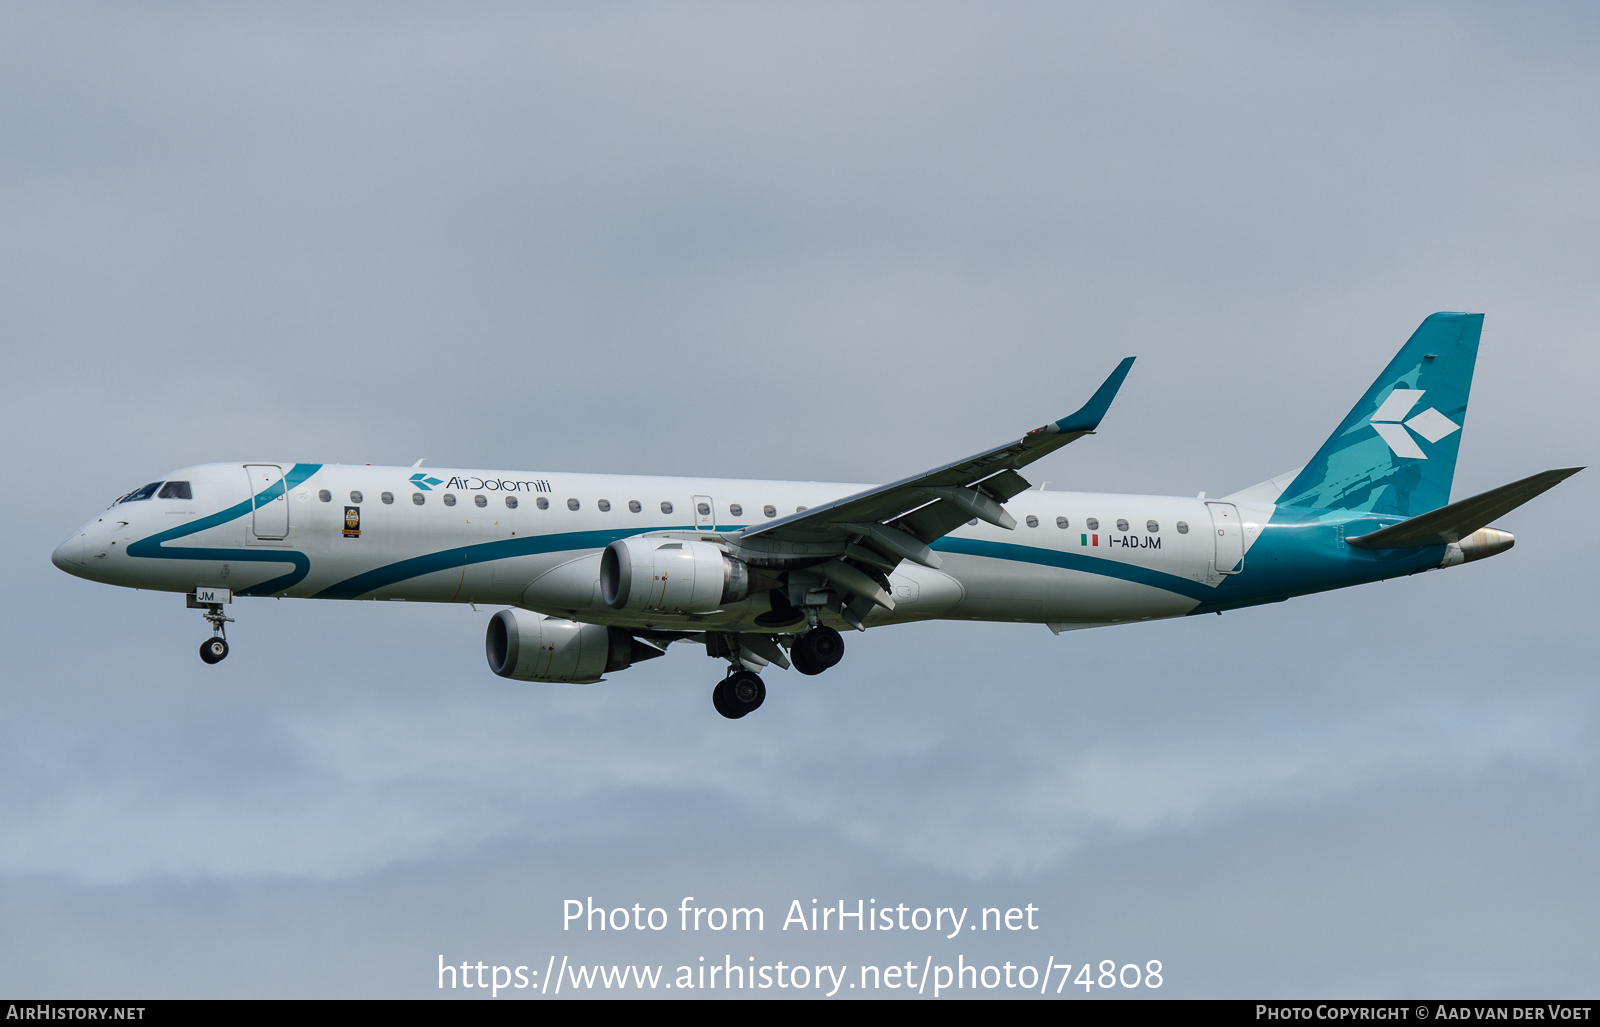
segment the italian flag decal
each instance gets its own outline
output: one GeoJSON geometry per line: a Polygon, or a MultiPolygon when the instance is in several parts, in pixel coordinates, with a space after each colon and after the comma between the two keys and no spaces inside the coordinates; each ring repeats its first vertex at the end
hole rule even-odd
{"type": "Polygon", "coordinates": [[[1098,546],[1098,534],[1091,535],[1089,534],[1080,534],[1081,546],[1098,546]]]}

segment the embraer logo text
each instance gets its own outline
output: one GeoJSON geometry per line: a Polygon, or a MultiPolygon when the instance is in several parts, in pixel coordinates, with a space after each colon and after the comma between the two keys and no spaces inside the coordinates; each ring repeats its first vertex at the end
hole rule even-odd
{"type": "Polygon", "coordinates": [[[1432,407],[1405,421],[1406,416],[1422,397],[1426,391],[1395,388],[1373,414],[1370,420],[1371,425],[1396,456],[1409,459],[1428,459],[1412,436],[1412,432],[1431,443],[1436,443],[1459,430],[1460,426],[1432,407]]]}

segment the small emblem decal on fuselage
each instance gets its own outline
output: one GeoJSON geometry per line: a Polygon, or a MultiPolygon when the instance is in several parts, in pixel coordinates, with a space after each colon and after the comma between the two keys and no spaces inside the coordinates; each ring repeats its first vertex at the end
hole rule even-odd
{"type": "Polygon", "coordinates": [[[347,538],[360,538],[360,506],[345,506],[344,511],[344,521],[343,536],[347,538]]]}

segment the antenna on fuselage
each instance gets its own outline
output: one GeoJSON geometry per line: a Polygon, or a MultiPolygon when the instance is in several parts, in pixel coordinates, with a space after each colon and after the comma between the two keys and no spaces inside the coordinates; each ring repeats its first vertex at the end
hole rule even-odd
{"type": "Polygon", "coordinates": [[[420,458],[410,467],[415,468],[419,468],[423,463],[425,458],[420,458]]]}

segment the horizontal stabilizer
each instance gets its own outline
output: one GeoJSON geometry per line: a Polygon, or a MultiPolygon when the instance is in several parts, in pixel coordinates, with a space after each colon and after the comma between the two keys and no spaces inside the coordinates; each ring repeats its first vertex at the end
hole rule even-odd
{"type": "Polygon", "coordinates": [[[1347,540],[1348,544],[1366,549],[1395,549],[1455,543],[1546,491],[1584,468],[1574,467],[1550,470],[1454,503],[1365,535],[1347,540]]]}

